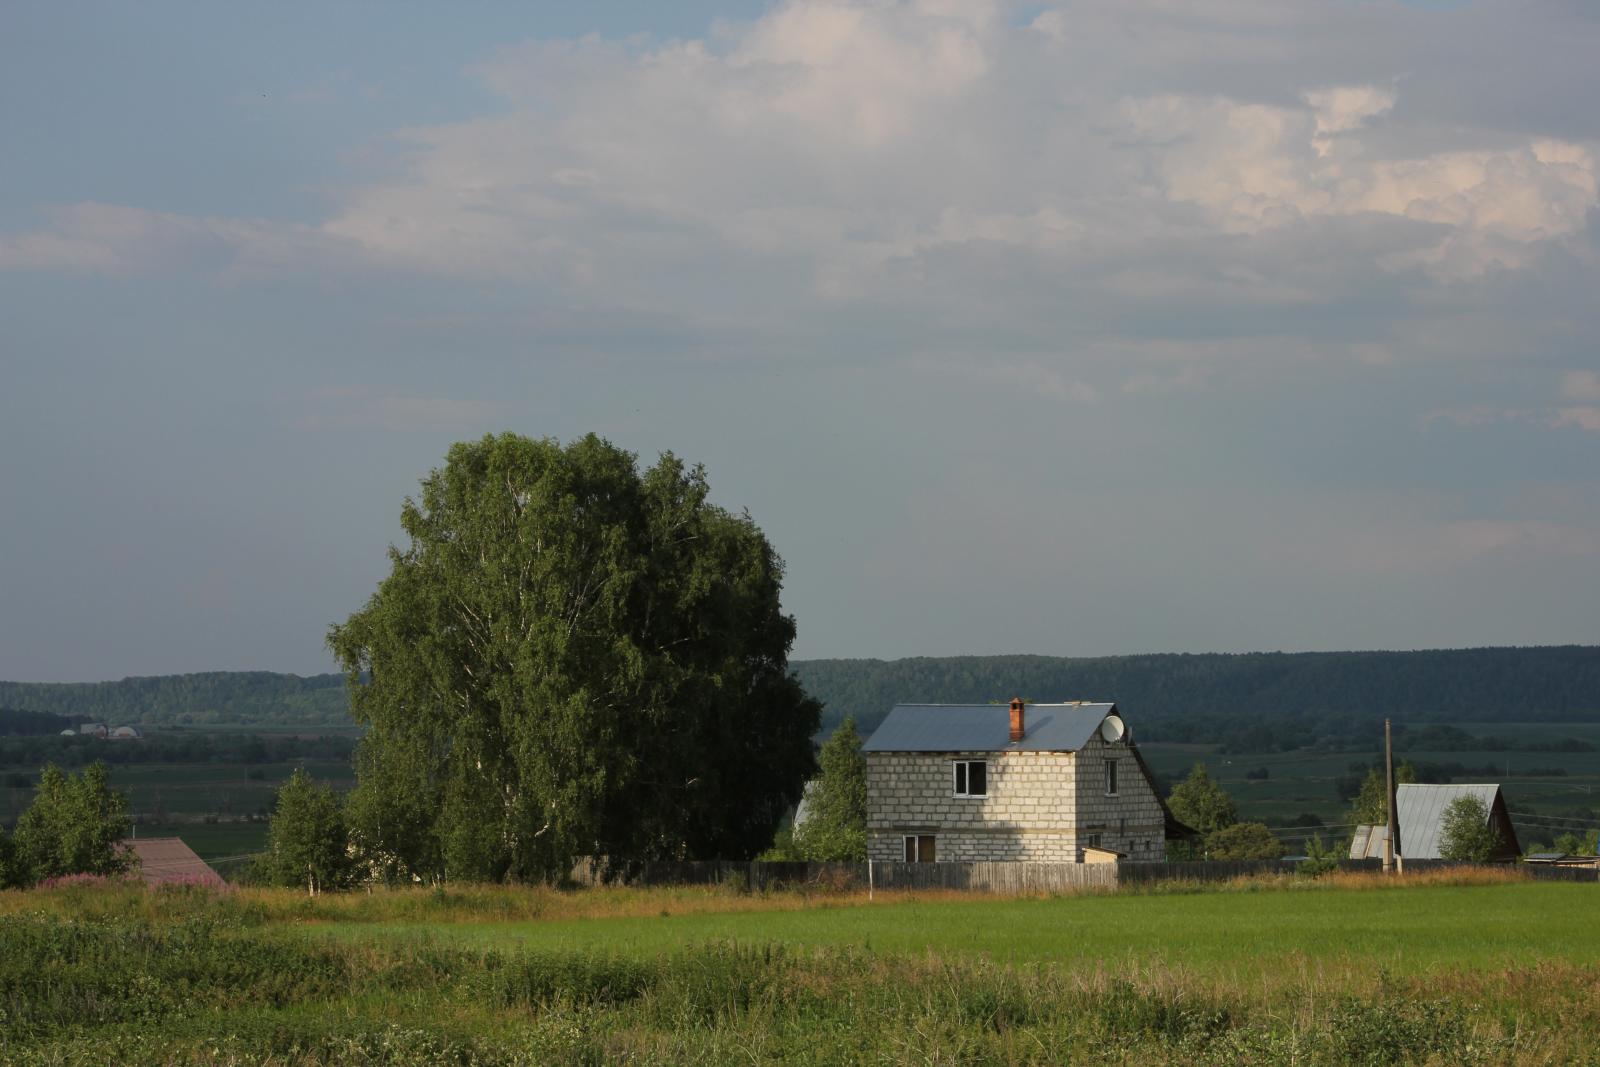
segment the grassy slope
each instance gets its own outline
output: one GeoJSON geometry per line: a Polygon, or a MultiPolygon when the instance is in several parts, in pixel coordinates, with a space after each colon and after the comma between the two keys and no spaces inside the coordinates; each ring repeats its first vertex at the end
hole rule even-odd
{"type": "Polygon", "coordinates": [[[541,950],[585,950],[649,956],[712,942],[864,948],[879,953],[992,958],[1012,962],[1053,962],[1078,967],[1107,963],[1160,963],[1240,975],[1296,968],[1309,961],[1362,963],[1399,973],[1528,963],[1541,958],[1584,960],[1600,956],[1600,927],[1570,921],[1573,914],[1593,907],[1595,886],[1526,883],[1349,891],[1317,889],[1020,899],[974,899],[897,902],[791,911],[755,911],[488,923],[331,924],[329,931],[356,939],[420,936],[445,942],[485,946],[517,944],[541,950]]]}

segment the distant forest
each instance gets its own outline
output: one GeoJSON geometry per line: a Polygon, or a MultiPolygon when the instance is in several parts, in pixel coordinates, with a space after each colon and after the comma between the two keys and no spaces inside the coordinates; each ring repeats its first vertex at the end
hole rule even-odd
{"type": "Polygon", "coordinates": [[[873,729],[896,702],[1002,702],[1016,695],[1039,703],[1081,700],[1118,702],[1140,740],[1219,742],[1233,751],[1270,751],[1377,738],[1384,716],[1415,723],[1600,721],[1600,646],[1567,646],[1400,652],[1169,654],[1087,658],[1028,656],[914,658],[897,660],[811,660],[792,664],[808,691],[826,703],[823,730],[828,733],[848,713],[865,732],[873,729]]]}
{"type": "MultiPolygon", "coordinates": [[[[794,661],[791,666],[810,692],[825,703],[824,734],[849,714],[863,731],[871,731],[897,702],[988,702],[1019,696],[1035,701],[1110,700],[1121,704],[1139,739],[1220,743],[1235,751],[1266,751],[1373,739],[1385,715],[1404,723],[1546,722],[1600,721],[1600,646],[1568,646],[1404,652],[1173,654],[1086,658],[1010,656],[794,661]]],[[[66,715],[70,722],[297,724],[348,723],[343,675],[300,676],[265,672],[213,672],[202,674],[132,678],[114,682],[42,684],[0,682],[0,707],[66,715]]],[[[55,733],[61,728],[52,718],[0,713],[0,734],[55,733]]]]}
{"type": "Polygon", "coordinates": [[[208,672],[193,674],[125,678],[119,681],[84,683],[26,683],[0,682],[0,707],[68,715],[71,725],[92,721],[143,724],[224,723],[255,724],[316,724],[349,723],[344,675],[333,673],[308,677],[270,672],[208,672]]]}

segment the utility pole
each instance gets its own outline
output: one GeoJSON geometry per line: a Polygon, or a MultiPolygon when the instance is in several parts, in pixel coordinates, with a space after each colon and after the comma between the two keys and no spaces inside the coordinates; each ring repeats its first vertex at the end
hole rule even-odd
{"type": "Polygon", "coordinates": [[[1393,756],[1391,721],[1386,718],[1384,726],[1385,732],[1385,746],[1387,813],[1387,831],[1383,855],[1383,869],[1385,873],[1403,873],[1403,852],[1399,834],[1397,807],[1397,798],[1393,756]]]}

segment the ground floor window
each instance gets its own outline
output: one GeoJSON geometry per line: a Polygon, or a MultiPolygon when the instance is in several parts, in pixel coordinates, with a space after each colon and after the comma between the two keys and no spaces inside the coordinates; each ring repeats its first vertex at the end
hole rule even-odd
{"type": "Polygon", "coordinates": [[[903,861],[909,863],[928,863],[935,862],[936,856],[935,836],[931,835],[904,835],[903,840],[903,861]]]}

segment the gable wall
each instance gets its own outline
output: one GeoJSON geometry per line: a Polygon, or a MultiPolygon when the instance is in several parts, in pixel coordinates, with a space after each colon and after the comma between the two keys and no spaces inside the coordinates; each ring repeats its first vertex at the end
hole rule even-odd
{"type": "Polygon", "coordinates": [[[900,861],[904,834],[934,834],[939,858],[946,861],[993,861],[1078,862],[1083,833],[1100,832],[1102,845],[1129,854],[1131,859],[1162,859],[1164,817],[1154,793],[1125,747],[1093,742],[1080,753],[1045,752],[867,753],[868,823],[869,856],[875,860],[900,861]],[[988,797],[981,798],[954,797],[951,764],[958,759],[982,759],[988,763],[988,797]],[[1105,798],[1103,762],[1109,746],[1121,760],[1118,798],[1105,798]]]}
{"type": "Polygon", "coordinates": [[[1131,861],[1158,861],[1164,859],[1165,820],[1160,801],[1151,782],[1145,775],[1127,744],[1107,744],[1096,735],[1080,751],[1076,785],[1080,835],[1100,834],[1102,846],[1124,853],[1131,861]],[[1107,773],[1105,764],[1109,760],[1117,761],[1118,794],[1114,797],[1106,796],[1107,773]]]}

